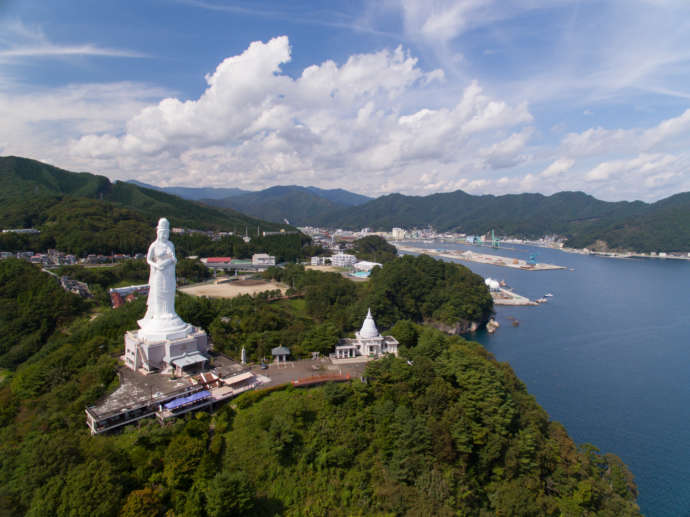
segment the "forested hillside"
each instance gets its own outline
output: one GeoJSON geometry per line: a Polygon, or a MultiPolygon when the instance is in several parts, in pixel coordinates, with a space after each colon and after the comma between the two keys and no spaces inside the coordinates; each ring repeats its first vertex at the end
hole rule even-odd
{"type": "Polygon", "coordinates": [[[652,204],[640,202],[604,202],[581,192],[562,192],[549,196],[538,194],[525,194],[494,196],[490,195],[474,196],[461,191],[420,197],[395,194],[384,196],[353,209],[341,210],[327,214],[313,223],[326,226],[353,229],[370,226],[375,230],[389,230],[393,227],[413,228],[431,225],[439,231],[456,231],[471,234],[484,234],[494,229],[498,234],[529,238],[539,238],[545,235],[555,234],[567,237],[569,247],[589,247],[600,241],[612,249],[626,249],[636,251],[689,251],[690,245],[690,193],[679,194],[652,204]]]}
{"type": "Polygon", "coordinates": [[[219,210],[165,193],[140,187],[130,183],[120,182],[111,183],[107,178],[87,173],[74,173],[32,160],[15,157],[0,157],[0,228],[37,228],[41,230],[40,236],[3,235],[0,239],[0,249],[10,251],[26,249],[37,251],[51,247],[79,254],[122,252],[129,253],[145,251],[153,235],[157,218],[167,217],[173,226],[210,230],[234,231],[255,237],[258,227],[262,231],[276,231],[282,228],[291,229],[288,225],[275,224],[252,218],[231,210],[219,210]]]}
{"type": "MultiPolygon", "coordinates": [[[[19,277],[10,289],[0,291],[0,305],[19,298],[53,314],[56,304],[66,310],[40,338],[32,354],[8,370],[0,370],[0,514],[8,516],[129,516],[322,515],[588,515],[617,516],[639,515],[635,502],[636,488],[631,474],[618,458],[587,445],[577,448],[561,425],[551,422],[507,364],[497,362],[479,345],[406,320],[398,321],[390,331],[401,343],[401,357],[371,362],[362,381],[305,390],[283,388],[247,393],[213,414],[194,413],[162,427],[153,418],[114,434],[91,437],[84,421],[83,408],[117,386],[116,367],[124,331],[133,328],[146,309],[143,298],[115,310],[101,307],[95,320],[87,316],[88,307],[59,302],[50,282],[54,280],[34,266],[14,260],[0,262],[0,278],[19,277]]],[[[264,297],[217,300],[177,296],[177,310],[182,318],[212,331],[223,318],[237,319],[237,328],[253,334],[241,338],[244,342],[259,341],[276,329],[275,313],[283,310],[294,323],[291,331],[304,347],[334,346],[325,325],[353,325],[340,316],[345,308],[367,303],[368,287],[294,265],[291,273],[305,282],[295,287],[307,290],[304,300],[269,301],[264,297]]],[[[14,334],[19,341],[32,332],[29,322],[14,334]]],[[[2,319],[0,335],[6,335],[13,321],[2,319]]],[[[43,321],[44,315],[26,321],[43,321]]]]}
{"type": "Polygon", "coordinates": [[[233,209],[252,216],[275,222],[283,222],[286,218],[291,224],[300,225],[306,225],[334,211],[346,208],[348,206],[340,202],[330,200],[307,188],[294,186],[277,186],[256,192],[250,192],[221,199],[209,199],[203,201],[212,206],[233,209]]]}
{"type": "Polygon", "coordinates": [[[397,248],[379,236],[373,235],[363,237],[354,241],[353,246],[350,252],[356,256],[360,260],[377,262],[382,264],[394,260],[397,256],[397,248]]]}

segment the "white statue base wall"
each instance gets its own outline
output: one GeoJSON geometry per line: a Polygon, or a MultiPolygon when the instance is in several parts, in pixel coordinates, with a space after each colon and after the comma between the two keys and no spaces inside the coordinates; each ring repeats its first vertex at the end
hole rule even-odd
{"type": "Polygon", "coordinates": [[[163,372],[169,372],[174,369],[173,362],[182,358],[207,353],[209,349],[208,336],[203,329],[186,324],[186,328],[182,331],[176,332],[167,331],[161,334],[162,339],[157,339],[148,332],[143,335],[141,329],[125,332],[125,365],[135,371],[141,369],[148,371],[157,370],[163,372]]]}

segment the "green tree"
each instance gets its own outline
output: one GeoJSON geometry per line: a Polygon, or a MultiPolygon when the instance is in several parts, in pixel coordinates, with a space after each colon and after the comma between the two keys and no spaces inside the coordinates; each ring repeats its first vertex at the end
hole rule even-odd
{"type": "Polygon", "coordinates": [[[233,472],[225,470],[219,473],[209,482],[206,492],[207,506],[206,510],[209,517],[237,517],[247,515],[251,515],[254,508],[254,489],[246,475],[240,471],[233,472]]]}

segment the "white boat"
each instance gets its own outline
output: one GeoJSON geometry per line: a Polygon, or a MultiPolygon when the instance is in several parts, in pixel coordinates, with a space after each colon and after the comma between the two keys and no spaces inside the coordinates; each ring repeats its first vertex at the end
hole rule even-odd
{"type": "Polygon", "coordinates": [[[552,297],[553,297],[553,294],[552,293],[548,293],[544,295],[545,298],[552,297]]]}

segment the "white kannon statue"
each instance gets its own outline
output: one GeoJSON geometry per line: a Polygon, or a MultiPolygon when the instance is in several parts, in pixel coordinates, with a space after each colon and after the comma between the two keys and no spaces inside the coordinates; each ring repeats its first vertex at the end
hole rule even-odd
{"type": "Polygon", "coordinates": [[[147,340],[164,339],[174,339],[182,337],[191,331],[191,326],[185,323],[175,312],[176,277],[175,268],[177,261],[173,244],[169,240],[169,221],[165,218],[160,218],[157,229],[157,239],[150,245],[147,255],[147,261],[150,267],[149,288],[147,303],[147,311],[143,319],[138,321],[140,328],[139,337],[147,340]]]}

